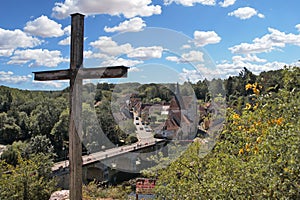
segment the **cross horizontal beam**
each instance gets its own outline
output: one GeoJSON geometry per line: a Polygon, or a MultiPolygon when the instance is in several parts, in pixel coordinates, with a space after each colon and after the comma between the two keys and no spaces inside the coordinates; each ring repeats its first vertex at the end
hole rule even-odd
{"type": "Polygon", "coordinates": [[[92,68],[80,68],[80,70],[71,71],[70,69],[64,70],[56,70],[48,71],[34,72],[34,80],[39,81],[60,80],[70,80],[72,73],[77,73],[76,78],[85,79],[116,78],[127,77],[127,75],[128,67],[122,66],[108,66],[110,67],[92,68]]]}

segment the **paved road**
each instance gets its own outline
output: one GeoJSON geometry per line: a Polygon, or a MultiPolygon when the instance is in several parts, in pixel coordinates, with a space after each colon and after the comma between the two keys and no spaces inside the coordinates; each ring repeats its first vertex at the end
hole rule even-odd
{"type": "MultiPolygon", "coordinates": [[[[158,142],[164,141],[161,139],[154,139],[150,141],[142,142],[140,141],[134,144],[117,147],[110,149],[106,149],[105,151],[101,151],[94,153],[88,155],[82,156],[83,161],[83,165],[85,165],[108,158],[123,154],[136,150],[144,148],[155,145],[158,142]]],[[[65,168],[69,166],[69,162],[68,160],[64,160],[66,161],[56,162],[52,168],[52,171],[56,171],[60,169],[61,168],[65,168]]]]}
{"type": "Polygon", "coordinates": [[[147,126],[149,130],[150,128],[151,127],[144,125],[142,125],[142,123],[140,119],[141,118],[138,118],[136,113],[132,113],[134,114],[134,123],[137,129],[137,137],[140,142],[151,142],[155,140],[152,133],[152,130],[148,131],[147,133],[146,128],[147,126]]]}

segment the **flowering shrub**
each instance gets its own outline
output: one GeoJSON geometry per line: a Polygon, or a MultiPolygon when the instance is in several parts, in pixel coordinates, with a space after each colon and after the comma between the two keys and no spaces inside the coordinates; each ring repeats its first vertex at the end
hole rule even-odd
{"type": "Polygon", "coordinates": [[[225,126],[216,145],[210,154],[203,158],[198,157],[201,143],[194,143],[186,153],[177,161],[171,164],[167,170],[161,172],[158,182],[157,193],[159,199],[300,199],[300,193],[300,122],[299,118],[300,114],[300,93],[298,89],[299,81],[295,78],[295,72],[299,74],[300,70],[292,68],[285,68],[283,80],[293,80],[291,81],[285,81],[285,86],[277,92],[261,93],[262,87],[257,83],[245,85],[245,89],[250,91],[249,98],[252,100],[244,104],[245,106],[241,112],[237,111],[232,108],[228,108],[225,126]]]}

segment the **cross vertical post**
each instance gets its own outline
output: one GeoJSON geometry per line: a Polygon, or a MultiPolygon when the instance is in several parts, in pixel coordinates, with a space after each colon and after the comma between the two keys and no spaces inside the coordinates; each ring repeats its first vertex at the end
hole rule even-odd
{"type": "Polygon", "coordinates": [[[84,15],[76,13],[71,15],[72,19],[71,24],[71,40],[70,63],[70,115],[69,138],[69,152],[70,174],[70,200],[81,200],[82,198],[82,146],[80,136],[78,135],[82,135],[81,110],[82,112],[82,79],[77,76],[79,70],[83,64],[83,51],[84,29],[84,15]]]}

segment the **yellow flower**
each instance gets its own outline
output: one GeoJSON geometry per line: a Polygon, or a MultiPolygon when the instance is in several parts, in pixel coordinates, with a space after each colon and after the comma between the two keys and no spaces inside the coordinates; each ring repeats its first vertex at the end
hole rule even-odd
{"type": "Polygon", "coordinates": [[[261,123],[259,120],[258,122],[254,122],[254,127],[258,127],[262,124],[261,123]]]}
{"type": "Polygon", "coordinates": [[[233,113],[233,119],[239,119],[241,117],[239,115],[235,113],[234,115],[233,113]]]}
{"type": "Polygon", "coordinates": [[[251,104],[247,103],[246,104],[246,108],[244,109],[250,109],[251,108],[251,104]]]}
{"type": "Polygon", "coordinates": [[[246,151],[249,152],[250,150],[250,144],[247,143],[245,147],[246,151]]]}
{"type": "Polygon", "coordinates": [[[253,92],[257,95],[261,94],[260,93],[260,90],[256,88],[253,88],[253,92]]]}
{"type": "Polygon", "coordinates": [[[242,126],[238,126],[238,130],[242,130],[243,127],[242,126]]]}
{"type": "Polygon", "coordinates": [[[252,88],[254,86],[252,84],[248,83],[245,87],[246,90],[248,90],[252,88]]]}
{"type": "Polygon", "coordinates": [[[257,154],[259,150],[257,146],[255,146],[254,149],[254,154],[257,154]]]}
{"type": "Polygon", "coordinates": [[[281,117],[276,120],[275,119],[275,123],[278,125],[281,125],[283,121],[283,118],[281,117]]]}
{"type": "Polygon", "coordinates": [[[262,141],[261,137],[258,137],[256,140],[257,143],[260,143],[262,141]]]}
{"type": "Polygon", "coordinates": [[[242,147],[239,151],[239,155],[240,155],[244,153],[244,149],[242,147]]]}

